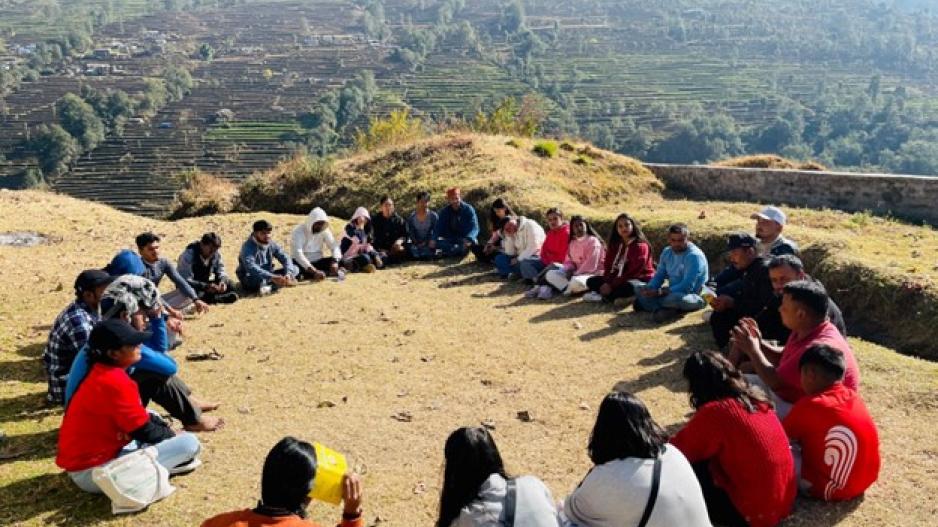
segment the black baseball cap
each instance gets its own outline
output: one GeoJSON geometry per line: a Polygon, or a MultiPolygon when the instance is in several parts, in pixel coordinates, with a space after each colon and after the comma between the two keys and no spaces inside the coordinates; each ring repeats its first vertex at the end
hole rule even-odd
{"type": "Polygon", "coordinates": [[[731,251],[740,248],[751,248],[757,246],[758,242],[752,235],[745,233],[735,233],[728,236],[727,246],[727,250],[731,251]]]}
{"type": "Polygon", "coordinates": [[[273,225],[266,220],[259,220],[254,223],[252,228],[253,232],[257,232],[261,231],[268,232],[273,230],[273,225]]]}
{"type": "Polygon", "coordinates": [[[110,274],[102,270],[96,269],[82,271],[75,280],[74,287],[76,293],[80,293],[91,290],[100,286],[109,284],[115,279],[110,274]]]}
{"type": "Polygon", "coordinates": [[[111,318],[103,321],[94,326],[90,334],[89,343],[90,347],[102,351],[107,351],[116,350],[126,345],[138,345],[144,343],[152,337],[152,332],[146,331],[138,331],[134,328],[125,320],[118,318],[111,318]]]}

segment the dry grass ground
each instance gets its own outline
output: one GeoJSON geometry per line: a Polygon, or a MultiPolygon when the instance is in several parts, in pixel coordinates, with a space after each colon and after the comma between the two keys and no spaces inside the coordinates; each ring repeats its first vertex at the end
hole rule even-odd
{"type": "MultiPolygon", "coordinates": [[[[367,523],[407,527],[431,525],[440,486],[443,440],[454,427],[494,420],[495,435],[511,472],[540,475],[559,500],[573,488],[589,468],[585,448],[598,403],[609,388],[621,380],[642,397],[660,423],[672,428],[685,421],[689,408],[680,377],[681,362],[690,350],[710,347],[710,336],[696,315],[658,329],[642,315],[561,299],[544,303],[521,299],[522,286],[499,283],[472,263],[412,265],[370,275],[355,275],[343,282],[299,286],[270,297],[246,299],[190,321],[186,344],[176,352],[182,375],[201,396],[221,401],[227,428],[215,434],[202,434],[204,468],[176,480],[177,494],[136,516],[112,518],[105,499],[81,494],[54,465],[55,443],[62,412],[46,407],[40,357],[50,322],[70,298],[71,281],[79,269],[102,266],[117,249],[131,245],[133,234],[148,228],[164,235],[165,252],[172,257],[205,230],[216,230],[224,237],[223,253],[233,271],[236,252],[257,214],[240,214],[183,220],[173,224],[129,215],[71,199],[34,192],[0,192],[0,231],[39,230],[54,242],[31,248],[0,247],[0,428],[8,437],[0,447],[0,466],[0,525],[193,525],[216,512],[252,505],[258,494],[258,479],[265,452],[285,434],[318,440],[348,453],[365,474],[367,523]],[[214,349],[226,355],[222,361],[186,363],[183,354],[214,349]],[[526,424],[515,417],[524,409],[535,419],[526,424]],[[411,423],[391,419],[400,412],[410,412],[411,423]],[[336,406],[318,408],[326,400],[336,406]]],[[[879,425],[884,461],[880,480],[861,502],[828,506],[802,500],[789,526],[827,526],[928,525],[938,514],[938,445],[933,426],[938,420],[938,365],[852,338],[863,374],[862,392],[879,425]]],[[[645,200],[633,203],[635,212],[653,223],[667,217],[694,221],[702,204],[645,200]]],[[[748,227],[749,205],[707,205],[708,228],[748,227]]],[[[800,216],[795,233],[806,236],[849,226],[852,216],[820,213],[800,216]]],[[[276,225],[275,237],[282,240],[299,216],[263,214],[276,225]]],[[[320,504],[313,506],[313,517],[329,526],[339,511],[320,504]]],[[[855,236],[842,236],[856,258],[864,258],[855,236]]],[[[887,259],[899,251],[874,237],[887,259]]],[[[860,233],[880,228],[877,220],[870,220],[860,233]]],[[[933,237],[932,232],[910,227],[917,235],[933,237]]]]}

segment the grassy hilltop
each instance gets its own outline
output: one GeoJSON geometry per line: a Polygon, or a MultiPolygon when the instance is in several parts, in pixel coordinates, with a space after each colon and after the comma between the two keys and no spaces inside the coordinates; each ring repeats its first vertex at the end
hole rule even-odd
{"type": "MultiPolygon", "coordinates": [[[[275,225],[274,238],[283,240],[312,204],[325,204],[332,215],[343,217],[357,204],[374,205],[378,195],[388,190],[406,210],[417,188],[431,188],[439,202],[442,189],[457,182],[477,205],[503,194],[524,213],[538,217],[548,205],[587,215],[606,228],[618,210],[627,210],[643,221],[660,249],[662,228],[670,221],[687,221],[709,253],[717,254],[721,236],[731,229],[751,229],[748,216],[757,205],[672,200],[653,176],[634,161],[580,144],[558,145],[554,158],[534,155],[535,140],[454,133],[345,158],[326,168],[299,158],[245,184],[245,196],[228,187],[228,206],[237,208],[265,193],[278,212],[233,212],[168,222],[135,216],[92,203],[41,192],[0,192],[0,232],[32,230],[47,236],[49,243],[30,248],[0,247],[0,427],[8,437],[0,447],[0,524],[192,525],[213,513],[254,504],[264,453],[285,433],[324,442],[348,453],[365,478],[367,524],[410,526],[431,525],[438,499],[444,438],[456,426],[492,421],[510,472],[538,474],[560,500],[576,486],[589,466],[585,448],[598,403],[609,388],[621,380],[646,401],[658,421],[671,429],[683,423],[690,409],[679,369],[689,351],[712,346],[709,331],[696,315],[658,328],[644,315],[560,298],[547,302],[524,300],[520,284],[504,284],[471,262],[409,265],[370,275],[288,289],[271,297],[246,299],[191,320],[185,345],[175,353],[184,379],[203,397],[220,400],[228,428],[203,436],[205,467],[175,481],[180,492],[137,516],[112,518],[106,500],[81,494],[53,464],[60,410],[45,407],[41,355],[50,322],[70,298],[71,280],[80,269],[102,266],[119,248],[131,246],[134,234],[149,228],[164,236],[164,252],[172,258],[207,229],[222,234],[224,257],[233,270],[237,251],[255,218],[266,217],[275,225]],[[187,353],[213,349],[226,355],[220,362],[189,363],[181,358],[187,353]],[[516,420],[518,411],[530,411],[533,423],[516,420]],[[391,417],[409,412],[409,423],[391,417]]],[[[802,501],[788,526],[928,524],[938,511],[937,443],[929,426],[938,416],[938,365],[853,337],[863,376],[862,393],[880,427],[884,460],[880,480],[861,502],[828,506],[802,501]]],[[[900,326],[886,338],[915,350],[926,349],[932,315],[909,315],[911,309],[932,309],[937,245],[934,230],[863,215],[792,209],[790,235],[801,242],[851,319],[863,308],[900,326]],[[871,296],[897,288],[896,298],[871,296]],[[901,284],[922,283],[922,292],[901,284]]],[[[327,526],[339,511],[316,504],[312,517],[327,526]]]]}

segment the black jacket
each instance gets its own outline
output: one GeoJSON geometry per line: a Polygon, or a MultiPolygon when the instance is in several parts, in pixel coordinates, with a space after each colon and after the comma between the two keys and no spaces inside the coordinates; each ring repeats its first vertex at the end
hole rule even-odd
{"type": "Polygon", "coordinates": [[[758,257],[742,272],[740,288],[730,295],[735,299],[734,309],[743,317],[758,317],[775,297],[768,269],[768,260],[758,257]]]}
{"type": "Polygon", "coordinates": [[[372,215],[371,221],[373,230],[374,240],[373,244],[375,249],[386,251],[398,240],[407,238],[407,229],[406,224],[403,218],[395,212],[390,218],[385,218],[380,211],[372,215]]]}

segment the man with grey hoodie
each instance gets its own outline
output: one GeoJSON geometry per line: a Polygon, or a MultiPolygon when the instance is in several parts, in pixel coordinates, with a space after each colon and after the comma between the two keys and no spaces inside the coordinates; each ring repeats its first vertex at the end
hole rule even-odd
{"type": "Polygon", "coordinates": [[[321,280],[328,274],[333,276],[338,273],[340,266],[341,250],[338,242],[329,228],[329,217],[321,207],[316,207],[309,214],[306,220],[294,228],[292,232],[291,255],[294,263],[299,269],[301,279],[321,280]]]}

